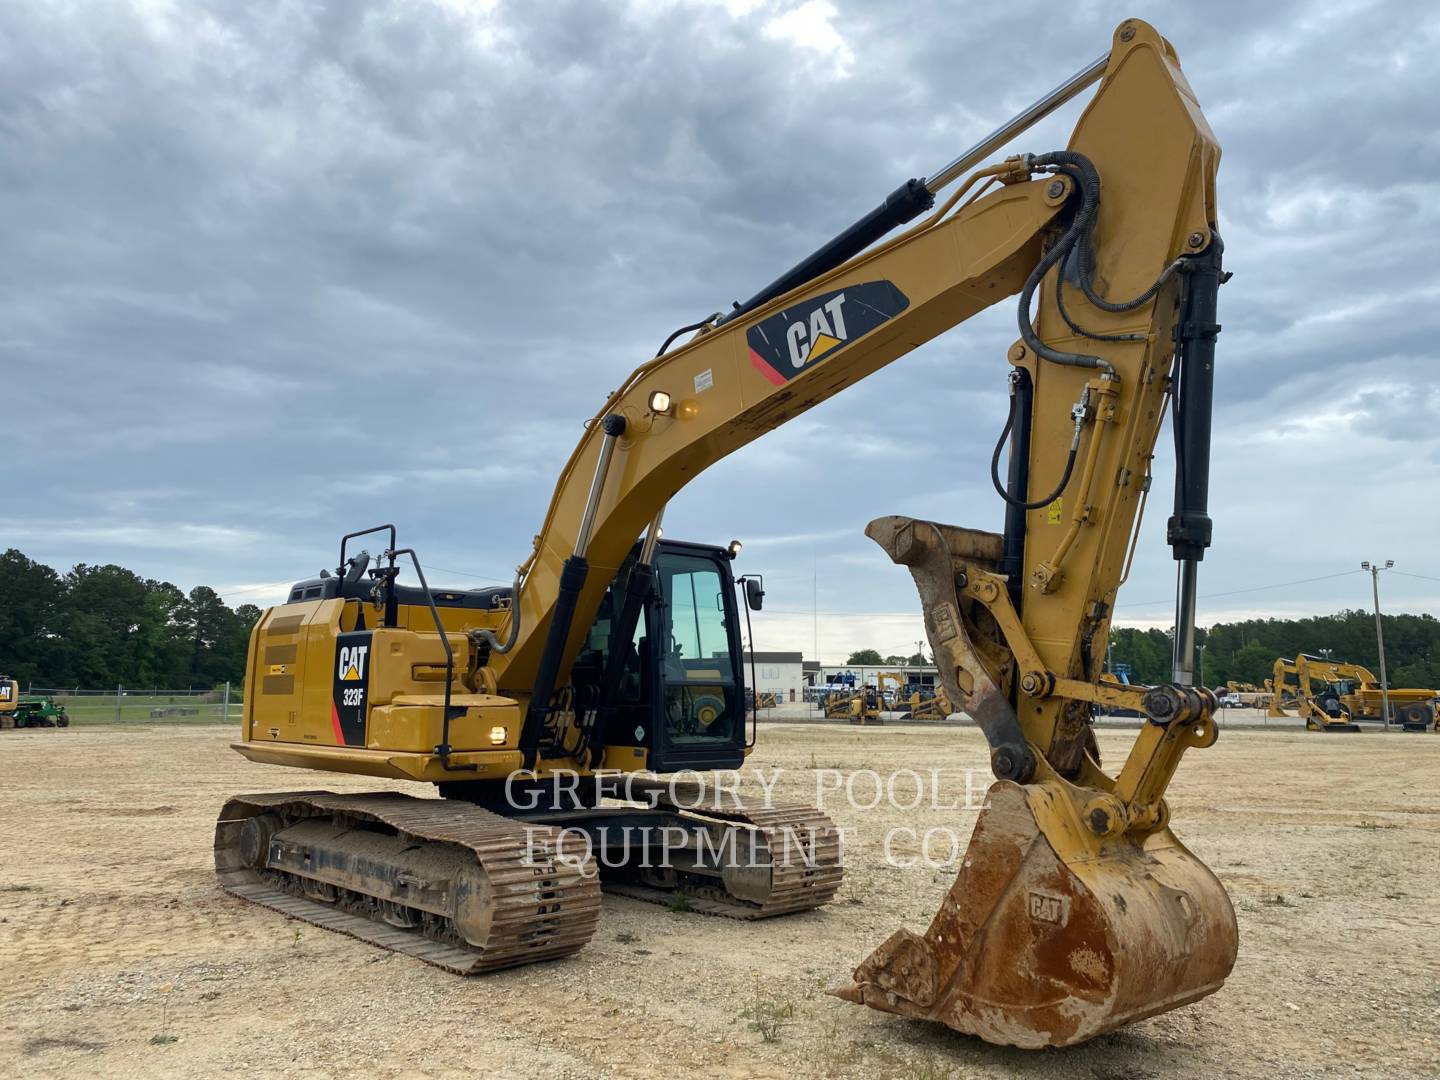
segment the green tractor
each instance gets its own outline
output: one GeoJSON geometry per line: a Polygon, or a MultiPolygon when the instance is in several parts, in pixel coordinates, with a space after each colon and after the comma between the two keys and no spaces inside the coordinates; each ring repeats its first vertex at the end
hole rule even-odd
{"type": "Polygon", "coordinates": [[[52,696],[21,696],[14,680],[5,676],[0,676],[0,729],[17,728],[52,727],[64,728],[69,726],[69,718],[63,705],[57,705],[52,696]]]}

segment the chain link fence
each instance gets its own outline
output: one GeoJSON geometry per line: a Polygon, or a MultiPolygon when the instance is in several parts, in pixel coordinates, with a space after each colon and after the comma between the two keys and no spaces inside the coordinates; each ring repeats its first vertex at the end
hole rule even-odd
{"type": "Polygon", "coordinates": [[[106,689],[68,688],[28,686],[21,688],[20,698],[50,698],[56,706],[63,709],[71,725],[122,724],[155,724],[240,723],[243,707],[243,695],[240,685],[227,684],[211,689],[132,688],[121,686],[106,689]]]}

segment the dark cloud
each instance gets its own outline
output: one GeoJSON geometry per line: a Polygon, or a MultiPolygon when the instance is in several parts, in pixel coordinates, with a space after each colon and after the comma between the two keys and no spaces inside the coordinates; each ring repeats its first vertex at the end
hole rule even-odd
{"type": "MultiPolygon", "coordinates": [[[[157,577],[230,586],[237,602],[327,562],[345,528],[392,517],[430,560],[473,579],[506,577],[525,552],[584,417],[673,328],[745,296],[912,176],[931,170],[1105,48],[1119,13],[1106,4],[980,6],[772,0],[722,3],[208,2],[81,5],[34,2],[0,6],[0,224],[9,243],[0,272],[0,360],[5,376],[10,495],[25,512],[6,518],[5,541],[53,562],[118,560],[157,577]]],[[[1436,315],[1437,141],[1431,119],[1440,21],[1427,4],[1142,4],[1172,41],[1225,149],[1220,196],[1233,281],[1223,292],[1214,487],[1217,546],[1205,565],[1206,592],[1315,576],[1380,555],[1422,574],[1437,530],[1436,315]]],[[[898,510],[994,529],[1001,518],[984,470],[1003,416],[1003,352],[1014,333],[1008,302],[717,466],[675,502],[668,523],[675,532],[721,540],[741,534],[772,584],[773,636],[809,635],[813,602],[837,641],[899,647],[919,633],[908,582],[860,533],[870,516],[898,510]]],[[[1123,614],[1163,620],[1170,583],[1163,494],[1152,509],[1123,614]]],[[[1201,615],[1361,606],[1364,584],[1346,579],[1206,602],[1201,615]]],[[[1440,591],[1421,579],[1393,580],[1395,603],[1434,610],[1440,591]]],[[[1027,136],[1030,150],[1063,144],[1078,104],[1027,136]]]]}

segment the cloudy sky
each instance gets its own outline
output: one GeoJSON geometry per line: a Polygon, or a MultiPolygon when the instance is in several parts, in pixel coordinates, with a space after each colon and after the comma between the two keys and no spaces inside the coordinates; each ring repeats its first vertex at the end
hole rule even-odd
{"type": "MultiPolygon", "coordinates": [[[[8,1],[0,5],[0,317],[6,492],[0,542],[58,567],[112,561],[181,585],[215,584],[232,603],[274,601],[289,582],[332,562],[341,531],[393,519],[443,585],[507,581],[543,517],[555,475],[602,397],[673,329],[748,295],[914,175],[924,175],[1102,51],[1123,15],[1148,17],[1172,40],[1223,147],[1220,212],[1233,281],[1223,290],[1212,499],[1216,545],[1203,566],[1201,620],[1332,611],[1370,602],[1361,558],[1396,559],[1382,586],[1389,608],[1440,613],[1440,426],[1439,181],[1440,16],[1429,3],[863,3],[844,0],[635,0],[631,3],[446,0],[8,1]]],[[[770,607],[755,629],[760,647],[811,649],[814,621],[825,660],[862,646],[909,652],[922,633],[909,577],[861,535],[869,518],[892,511],[998,530],[1002,511],[985,475],[1003,417],[1014,304],[1006,302],[714,467],[671,504],[667,534],[747,544],[742,567],[766,573],[770,607]]],[[[1168,625],[1174,566],[1162,541],[1171,479],[1167,466],[1118,615],[1123,622],[1168,625]]],[[[1015,150],[1063,146],[1079,101],[1025,137],[1015,150]]]]}

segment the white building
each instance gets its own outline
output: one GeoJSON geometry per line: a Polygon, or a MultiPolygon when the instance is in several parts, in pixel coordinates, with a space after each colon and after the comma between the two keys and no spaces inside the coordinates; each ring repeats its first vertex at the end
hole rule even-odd
{"type": "Polygon", "coordinates": [[[747,686],[751,683],[752,659],[754,674],[755,688],[760,694],[773,693],[779,703],[797,702],[802,700],[804,681],[803,675],[804,663],[801,652],[763,652],[746,653],[744,679],[747,686]]]}

